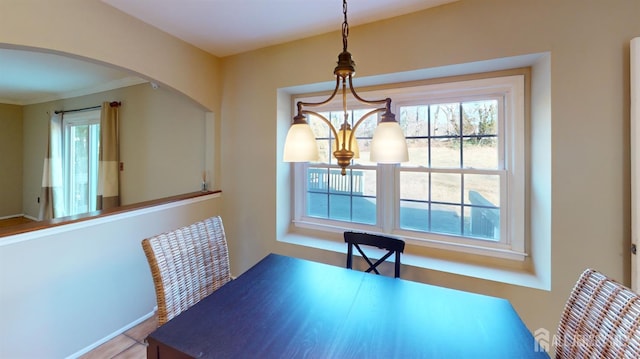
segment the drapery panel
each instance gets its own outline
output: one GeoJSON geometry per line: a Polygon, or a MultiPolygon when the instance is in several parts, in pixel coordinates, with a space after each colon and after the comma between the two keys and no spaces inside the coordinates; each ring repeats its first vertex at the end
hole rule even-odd
{"type": "Polygon", "coordinates": [[[47,151],[43,165],[42,187],[41,191],[39,220],[45,220],[65,216],[66,214],[63,197],[62,150],[62,124],[63,114],[54,114],[50,117],[49,124],[49,131],[47,151]]]}
{"type": "Polygon", "coordinates": [[[640,244],[640,36],[631,40],[630,47],[631,58],[630,65],[630,77],[631,106],[630,110],[631,114],[630,122],[631,172],[631,241],[634,249],[631,254],[632,272],[632,289],[637,292],[640,292],[640,262],[637,251],[640,244]]]}
{"type": "Polygon", "coordinates": [[[101,109],[100,124],[100,140],[98,177],[97,206],[97,210],[112,208],[120,206],[119,175],[119,108],[120,102],[104,102],[101,109]]]}

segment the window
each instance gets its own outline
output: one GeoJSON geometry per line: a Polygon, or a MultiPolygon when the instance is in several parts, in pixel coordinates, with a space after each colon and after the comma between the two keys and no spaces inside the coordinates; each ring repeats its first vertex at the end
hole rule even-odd
{"type": "MultiPolygon", "coordinates": [[[[355,229],[396,235],[413,244],[513,259],[525,259],[524,215],[525,147],[524,70],[521,74],[409,87],[400,87],[360,93],[365,98],[391,97],[394,111],[407,139],[410,161],[399,165],[386,165],[369,162],[369,149],[376,122],[374,118],[369,118],[359,126],[356,132],[360,155],[347,170],[346,176],[340,175],[340,170],[331,154],[336,142],[326,124],[310,116],[309,122],[317,138],[321,157],[318,162],[296,164],[294,176],[294,225],[323,230],[355,229]]],[[[348,119],[354,124],[369,108],[357,102],[348,103],[348,119]]],[[[339,126],[344,116],[340,108],[323,107],[321,114],[339,126]]],[[[316,99],[299,97],[295,100],[312,101],[316,99]]]]}
{"type": "Polygon", "coordinates": [[[96,209],[98,178],[98,154],[100,134],[100,110],[65,114],[63,118],[63,183],[64,203],[67,210],[67,215],[72,215],[89,212],[96,209]]]}

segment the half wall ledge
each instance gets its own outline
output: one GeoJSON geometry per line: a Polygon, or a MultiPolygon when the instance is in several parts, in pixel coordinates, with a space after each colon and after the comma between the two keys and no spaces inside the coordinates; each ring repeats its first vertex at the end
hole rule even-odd
{"type": "Polygon", "coordinates": [[[122,206],[105,210],[95,211],[77,215],[57,218],[49,220],[32,222],[6,227],[0,228],[0,241],[4,237],[65,225],[113,215],[166,204],[179,201],[195,198],[212,194],[220,194],[221,190],[213,191],[201,191],[193,192],[152,200],[122,206]]]}

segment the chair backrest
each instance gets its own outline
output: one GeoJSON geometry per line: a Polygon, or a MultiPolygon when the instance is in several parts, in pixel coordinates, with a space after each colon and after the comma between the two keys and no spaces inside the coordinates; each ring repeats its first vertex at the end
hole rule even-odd
{"type": "Polygon", "coordinates": [[[556,359],[583,358],[640,358],[640,303],[638,294],[619,283],[592,269],[587,269],[582,274],[573,289],[563,311],[554,343],[556,350],[556,359]]]}
{"type": "Polygon", "coordinates": [[[221,217],[211,217],[200,222],[149,238],[142,240],[142,246],[150,267],[154,283],[158,307],[158,325],[162,325],[171,319],[192,306],[226,283],[231,281],[227,243],[221,217]]]}
{"type": "Polygon", "coordinates": [[[405,242],[399,239],[366,233],[350,232],[344,232],[344,239],[348,246],[347,260],[346,267],[351,270],[353,266],[353,248],[355,247],[370,267],[365,272],[370,272],[372,271],[377,274],[380,274],[377,267],[392,255],[395,255],[395,277],[400,278],[400,268],[401,262],[400,258],[405,246],[405,242]],[[365,253],[361,247],[361,245],[373,246],[387,251],[387,253],[385,254],[374,263],[365,253]]]}

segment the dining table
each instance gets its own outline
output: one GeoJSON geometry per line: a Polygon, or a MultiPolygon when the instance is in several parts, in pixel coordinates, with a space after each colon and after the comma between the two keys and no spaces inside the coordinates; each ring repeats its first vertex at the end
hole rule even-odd
{"type": "Polygon", "coordinates": [[[505,299],[396,278],[388,277],[292,257],[275,254],[269,254],[248,270],[196,304],[158,328],[147,337],[147,358],[388,358],[549,358],[548,354],[540,347],[509,301],[505,299]]]}

